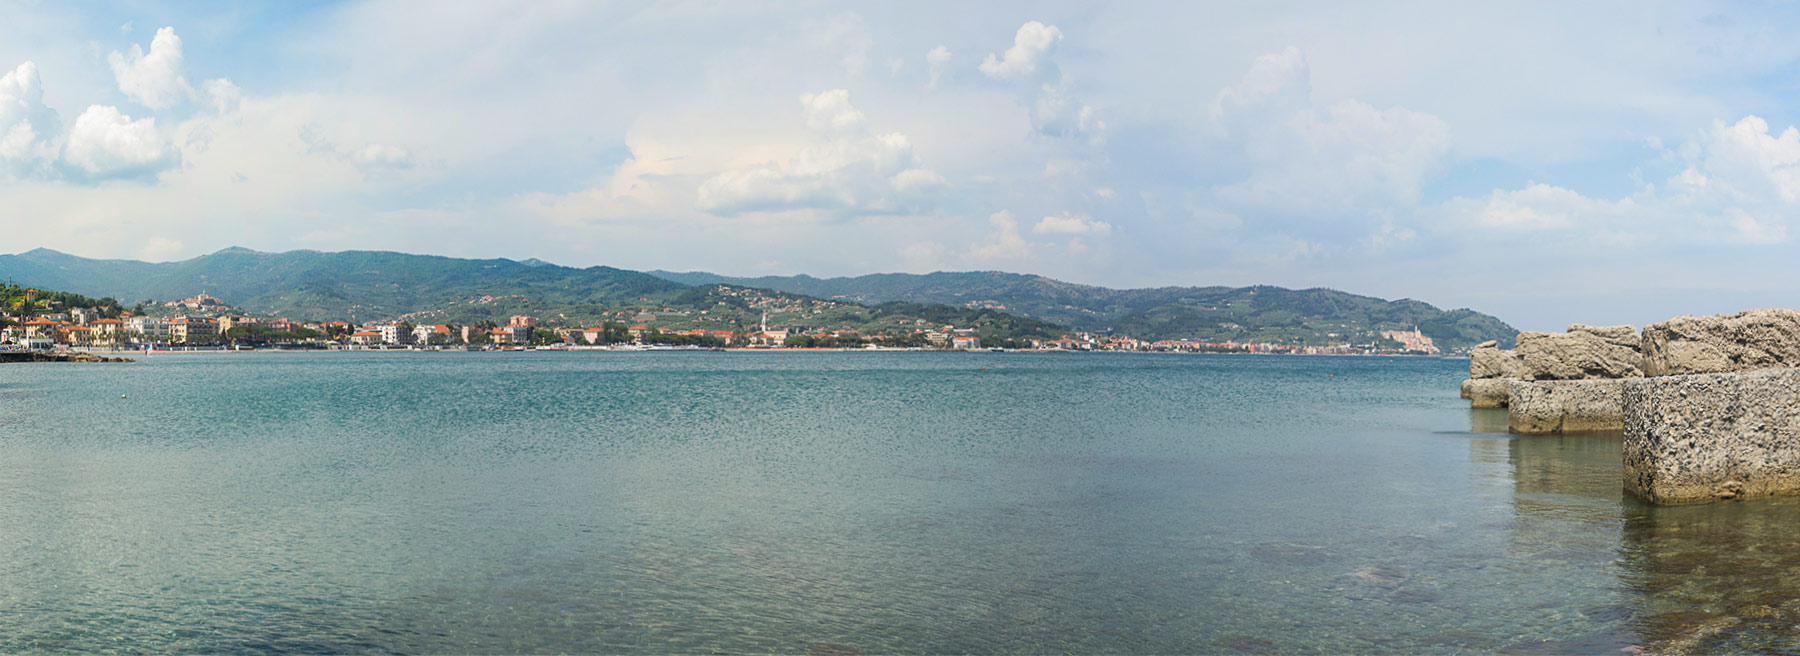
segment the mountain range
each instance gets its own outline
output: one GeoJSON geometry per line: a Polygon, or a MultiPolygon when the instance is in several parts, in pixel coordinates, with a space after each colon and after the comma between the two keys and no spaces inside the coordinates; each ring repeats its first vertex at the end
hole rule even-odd
{"type": "Polygon", "coordinates": [[[302,319],[372,320],[427,317],[461,321],[519,311],[583,320],[634,310],[737,326],[755,325],[756,313],[777,307],[785,324],[852,325],[912,318],[971,325],[1004,326],[1010,336],[1049,334],[1061,326],[1083,331],[1109,331],[1141,338],[1318,344],[1372,339],[1374,331],[1417,329],[1444,348],[1457,349],[1490,339],[1509,342],[1517,331],[1494,317],[1465,309],[1445,311],[1414,299],[1391,301],[1326,289],[1293,290],[1277,287],[1169,287],[1123,290],[1071,283],[1034,275],[987,271],[873,275],[824,279],[807,276],[739,278],[700,272],[634,271],[602,266],[574,269],[537,260],[468,259],[374,251],[272,253],[230,248],[184,261],[163,263],[83,258],[47,249],[0,257],[0,274],[23,284],[133,302],[174,300],[205,292],[245,311],[302,319]]]}
{"type": "Polygon", "coordinates": [[[1442,347],[1462,348],[1491,339],[1509,343],[1517,331],[1497,318],[1467,309],[1443,310],[1412,298],[1391,301],[1321,288],[1295,290],[1272,286],[1232,287],[1174,287],[1115,289],[1066,282],[1041,276],[992,271],[915,274],[881,274],[823,279],[805,275],[740,278],[701,272],[681,273],[657,270],[648,273],[683,284],[730,284],[859,303],[908,302],[994,309],[1086,331],[1111,331],[1148,339],[1198,339],[1206,341],[1245,341],[1326,340],[1376,330],[1408,330],[1415,327],[1442,347]]]}

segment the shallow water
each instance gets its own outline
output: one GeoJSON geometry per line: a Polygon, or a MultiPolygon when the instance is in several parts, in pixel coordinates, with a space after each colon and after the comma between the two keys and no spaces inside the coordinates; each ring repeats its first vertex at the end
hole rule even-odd
{"type": "Polygon", "coordinates": [[[1620,493],[1618,435],[1511,438],[1502,413],[1468,410],[1455,393],[1467,363],[1446,360],[1219,356],[797,353],[328,353],[156,356],[128,365],[10,365],[0,369],[0,652],[648,652],[1611,653],[1644,645],[1676,652],[1795,652],[1800,635],[1800,501],[1766,500],[1676,508],[1644,507],[1620,493]]]}

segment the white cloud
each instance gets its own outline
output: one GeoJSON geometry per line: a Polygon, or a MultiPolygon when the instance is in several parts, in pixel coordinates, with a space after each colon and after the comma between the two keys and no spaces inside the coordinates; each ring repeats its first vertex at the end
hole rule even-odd
{"type": "Polygon", "coordinates": [[[60,128],[56,114],[43,103],[43,90],[35,63],[26,62],[0,77],[0,173],[18,176],[45,173],[56,155],[54,141],[60,128]]]}
{"type": "Polygon", "coordinates": [[[1486,228],[1509,230],[1547,230],[1573,227],[1580,223],[1583,217],[1598,218],[1598,214],[1613,211],[1604,202],[1588,198],[1570,189],[1546,184],[1533,183],[1520,190],[1512,191],[1496,190],[1484,199],[1457,198],[1445,203],[1445,209],[1455,223],[1486,228]]]}
{"type": "Polygon", "coordinates": [[[1239,83],[1220,92],[1213,105],[1214,126],[1227,149],[1238,151],[1245,161],[1246,178],[1214,189],[1218,197],[1235,204],[1308,214],[1321,218],[1341,214],[1357,216],[1387,208],[1415,205],[1425,180],[1438,172],[1449,153],[1451,142],[1448,124],[1432,115],[1399,107],[1380,109],[1356,100],[1344,100],[1321,106],[1313,100],[1309,68],[1299,52],[1293,48],[1259,58],[1239,83]]]}
{"type": "Polygon", "coordinates": [[[142,260],[155,262],[172,260],[179,256],[185,249],[185,245],[181,241],[165,237],[155,236],[148,239],[137,249],[135,256],[142,260]]]}
{"type": "Polygon", "coordinates": [[[153,117],[135,120],[111,106],[93,105],[77,118],[69,135],[64,154],[66,163],[94,177],[128,176],[152,173],[177,162],[179,155],[158,132],[153,117]]]}
{"type": "Polygon", "coordinates": [[[721,172],[702,183],[696,193],[696,205],[701,209],[718,215],[734,215],[747,212],[776,212],[807,209],[852,214],[885,214],[919,210],[949,183],[939,174],[923,166],[914,155],[910,141],[904,134],[872,132],[863,113],[850,104],[847,91],[839,89],[801,97],[806,125],[816,134],[798,152],[783,160],[744,166],[721,172]]]}
{"type": "Polygon", "coordinates": [[[925,56],[930,76],[928,86],[934,88],[938,85],[943,73],[948,68],[953,56],[946,46],[939,45],[927,52],[925,56]]]}
{"type": "Polygon", "coordinates": [[[411,153],[406,149],[396,146],[384,144],[371,144],[355,151],[350,154],[350,160],[357,166],[366,170],[403,169],[410,167],[412,163],[411,153]]]}
{"type": "Polygon", "coordinates": [[[120,90],[130,99],[150,109],[167,109],[193,95],[193,90],[184,76],[184,60],[181,40],[170,26],[158,30],[151,43],[150,53],[146,54],[137,43],[132,45],[128,55],[115,51],[109,55],[108,60],[120,90]]]}
{"type": "Polygon", "coordinates": [[[1047,216],[1040,220],[1033,228],[1032,233],[1043,235],[1053,234],[1060,235],[1084,235],[1105,236],[1111,234],[1112,226],[1105,222],[1082,216],[1064,214],[1060,216],[1047,216]]]}
{"type": "Polygon", "coordinates": [[[1662,241],[1668,243],[1721,243],[1770,244],[1786,242],[1790,218],[1800,206],[1800,129],[1789,127],[1777,134],[1760,117],[1748,116],[1733,123],[1717,121],[1698,138],[1679,147],[1677,156],[1681,169],[1666,180],[1661,188],[1647,183],[1630,196],[1615,200],[1595,199],[1563,187],[1534,183],[1517,190],[1496,190],[1483,199],[1455,198],[1442,205],[1450,224],[1505,231],[1570,230],[1586,241],[1662,241]]]}
{"type": "Polygon", "coordinates": [[[1778,218],[1772,217],[1760,219],[1741,208],[1729,208],[1726,213],[1729,225],[1739,240],[1754,244],[1774,244],[1786,241],[1787,237],[1786,227],[1778,218]]]}
{"type": "Polygon", "coordinates": [[[992,229],[984,243],[974,248],[969,254],[977,261],[986,262],[1014,260],[1022,259],[1030,255],[1030,245],[1020,233],[1018,222],[1011,211],[1001,210],[990,215],[989,220],[992,229]]]}
{"type": "Polygon", "coordinates": [[[1065,137],[1085,136],[1096,140],[1105,131],[1106,123],[1100,119],[1097,109],[1074,98],[1074,85],[1071,79],[1065,76],[1055,82],[1047,82],[1041,85],[1032,106],[1033,125],[1039,132],[1050,136],[1065,137]]]}
{"type": "Polygon", "coordinates": [[[1096,108],[1078,98],[1074,79],[1068,75],[1060,73],[1050,58],[1050,51],[1064,36],[1059,28],[1032,21],[1021,26],[1015,36],[1014,45],[1002,55],[989,54],[979,67],[989,78],[1011,84],[1031,117],[1033,129],[1043,135],[1062,138],[1085,138],[1091,142],[1098,143],[1106,128],[1096,108]]]}
{"type": "Polygon", "coordinates": [[[1778,135],[1771,134],[1767,121],[1752,114],[1730,125],[1717,120],[1696,146],[1699,150],[1691,155],[1688,167],[1672,182],[1672,186],[1688,193],[1709,196],[1733,202],[1779,202],[1790,205],[1800,199],[1800,131],[1791,125],[1778,135]]]}
{"type": "Polygon", "coordinates": [[[814,94],[804,94],[801,100],[803,106],[806,125],[816,131],[830,133],[846,133],[864,129],[866,125],[866,116],[859,110],[850,104],[848,91],[844,89],[836,89],[814,94]]]}
{"type": "Polygon", "coordinates": [[[228,79],[218,78],[204,82],[202,87],[215,113],[223,114],[235,111],[243,99],[242,91],[228,79]]]}
{"type": "Polygon", "coordinates": [[[1056,26],[1047,26],[1037,21],[1030,21],[1021,26],[1015,36],[1013,45],[1001,55],[990,53],[979,66],[979,70],[991,78],[998,79],[1016,79],[1030,76],[1036,72],[1050,50],[1064,36],[1056,26]]]}

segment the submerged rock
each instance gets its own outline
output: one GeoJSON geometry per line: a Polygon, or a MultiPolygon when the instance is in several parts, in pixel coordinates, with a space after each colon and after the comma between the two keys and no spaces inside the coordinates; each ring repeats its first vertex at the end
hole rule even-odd
{"type": "Polygon", "coordinates": [[[1641,355],[1635,329],[1629,326],[1593,327],[1575,324],[1564,334],[1520,332],[1514,352],[1519,360],[1519,378],[1526,380],[1576,380],[1629,378],[1643,376],[1641,355]]]}
{"type": "Polygon", "coordinates": [[[1764,369],[1800,367],[1800,309],[1756,309],[1729,315],[1695,316],[1685,315],[1645,327],[1641,341],[1646,375],[1659,376],[1750,371],[1764,369]]]}

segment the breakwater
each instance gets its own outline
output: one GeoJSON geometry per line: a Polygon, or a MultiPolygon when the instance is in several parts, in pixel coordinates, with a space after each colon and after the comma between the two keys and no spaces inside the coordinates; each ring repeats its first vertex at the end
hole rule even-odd
{"type": "Polygon", "coordinates": [[[1599,328],[1575,325],[1562,334],[1521,333],[1514,349],[1505,352],[1491,342],[1475,348],[1463,394],[1474,407],[1506,407],[1510,432],[1525,434],[1618,430],[1623,433],[1624,488],[1634,495],[1656,504],[1688,504],[1738,498],[1800,494],[1800,310],[1760,309],[1729,315],[1678,317],[1637,330],[1627,326],[1599,328]]]}
{"type": "Polygon", "coordinates": [[[0,363],[37,362],[134,362],[131,358],[101,356],[83,352],[56,353],[52,352],[30,351],[2,351],[0,355],[0,363]]]}

